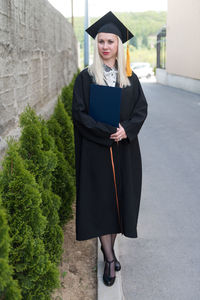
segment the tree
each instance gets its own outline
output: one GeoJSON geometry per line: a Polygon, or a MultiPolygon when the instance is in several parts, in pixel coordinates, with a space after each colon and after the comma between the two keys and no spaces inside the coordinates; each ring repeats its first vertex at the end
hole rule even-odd
{"type": "Polygon", "coordinates": [[[147,49],[148,47],[148,39],[146,35],[143,35],[142,40],[142,46],[146,47],[147,49]]]}
{"type": "Polygon", "coordinates": [[[46,250],[50,256],[51,261],[57,264],[60,260],[62,252],[63,234],[60,224],[59,216],[58,212],[60,207],[61,201],[59,196],[52,191],[52,174],[57,165],[57,159],[55,151],[55,144],[53,139],[49,134],[48,129],[44,121],[36,115],[35,111],[29,106],[27,107],[20,117],[20,125],[22,129],[20,140],[20,153],[26,163],[27,168],[35,177],[38,184],[42,199],[41,206],[42,211],[47,220],[47,225],[45,229],[43,240],[45,245],[46,250]]]}
{"type": "Polygon", "coordinates": [[[60,224],[63,225],[67,222],[67,220],[71,219],[73,215],[72,212],[72,205],[75,195],[75,190],[74,179],[71,173],[71,168],[68,161],[64,158],[64,146],[61,137],[62,128],[53,115],[47,122],[48,127],[50,135],[54,138],[56,147],[57,162],[57,166],[53,172],[52,185],[52,191],[61,197],[61,205],[59,210],[60,224]]]}
{"type": "Polygon", "coordinates": [[[5,209],[2,206],[2,201],[0,196],[0,299],[11,300],[18,300],[22,299],[21,294],[21,292],[17,281],[13,279],[13,269],[11,265],[9,263],[10,241],[9,233],[9,227],[7,223],[7,218],[5,209]]]}
{"type": "Polygon", "coordinates": [[[63,87],[60,97],[60,98],[64,105],[65,109],[70,117],[71,119],[72,117],[72,107],[73,93],[73,89],[75,81],[76,78],[78,73],[79,73],[79,69],[78,72],[74,75],[72,80],[70,84],[67,86],[63,87]]]}
{"type": "Polygon", "coordinates": [[[11,242],[10,259],[10,263],[14,269],[14,277],[18,280],[22,293],[23,299],[29,300],[44,299],[50,299],[50,295],[54,288],[59,287],[59,276],[57,268],[53,265],[49,259],[49,255],[46,253],[43,241],[43,235],[45,231],[47,223],[46,217],[43,216],[41,208],[42,201],[39,186],[36,182],[34,176],[26,169],[23,161],[19,154],[19,147],[17,143],[11,140],[8,142],[8,149],[3,162],[3,169],[0,180],[3,205],[6,209],[8,216],[8,222],[10,229],[11,242]]]}
{"type": "MultiPolygon", "coordinates": [[[[53,116],[57,121],[61,128],[60,136],[62,141],[63,147],[62,147],[64,155],[65,159],[68,161],[70,169],[70,173],[74,178],[75,174],[75,165],[74,146],[74,139],[73,126],[72,121],[65,109],[64,106],[59,96],[57,104],[55,108],[53,116]]],[[[61,148],[57,150],[62,151],[61,148]]]]}

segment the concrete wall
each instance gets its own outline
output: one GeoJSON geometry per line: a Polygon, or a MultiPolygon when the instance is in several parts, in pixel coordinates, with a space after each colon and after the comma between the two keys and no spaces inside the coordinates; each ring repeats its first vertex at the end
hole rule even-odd
{"type": "Polygon", "coordinates": [[[166,69],[167,73],[174,74],[191,78],[196,79],[200,79],[200,0],[168,0],[167,27],[166,59],[166,69]]]}
{"type": "Polygon", "coordinates": [[[188,91],[198,94],[200,94],[200,80],[195,79],[183,76],[168,73],[165,69],[161,69],[157,68],[156,71],[156,78],[158,83],[166,85],[171,86],[182,89],[188,91]]]}
{"type": "Polygon", "coordinates": [[[71,24],[56,10],[50,4],[47,0],[0,0],[0,153],[6,146],[5,138],[10,135],[19,136],[18,120],[19,115],[28,103],[36,109],[37,113],[47,117],[52,113],[54,105],[60,92],[62,87],[70,82],[74,74],[77,70],[78,63],[77,54],[77,44],[71,24]]]}

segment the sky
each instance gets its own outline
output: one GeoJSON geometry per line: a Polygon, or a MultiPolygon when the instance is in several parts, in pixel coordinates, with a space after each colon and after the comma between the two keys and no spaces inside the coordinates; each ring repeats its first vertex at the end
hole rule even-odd
{"type": "MultiPolygon", "coordinates": [[[[102,16],[109,11],[118,12],[140,12],[149,10],[158,11],[167,11],[167,0],[120,0],[122,1],[116,0],[88,0],[89,16],[94,17],[102,16]]],[[[71,0],[47,0],[66,17],[71,17],[71,0]]],[[[73,0],[73,6],[74,16],[84,16],[84,10],[85,0],[73,0]]]]}

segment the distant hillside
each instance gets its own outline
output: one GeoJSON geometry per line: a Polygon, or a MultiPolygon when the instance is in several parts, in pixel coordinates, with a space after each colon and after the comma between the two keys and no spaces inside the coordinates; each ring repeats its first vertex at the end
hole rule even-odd
{"type": "MultiPolygon", "coordinates": [[[[130,13],[114,13],[130,30],[134,34],[134,38],[130,41],[134,46],[139,47],[147,47],[150,40],[154,37],[153,40],[155,40],[156,35],[159,30],[166,24],[166,17],[167,13],[165,11],[161,12],[149,11],[144,12],[130,13]]],[[[84,34],[84,17],[74,17],[74,26],[75,32],[77,39],[80,43],[80,47],[83,48],[84,34]]],[[[90,18],[90,24],[92,24],[99,18],[90,18]]]]}

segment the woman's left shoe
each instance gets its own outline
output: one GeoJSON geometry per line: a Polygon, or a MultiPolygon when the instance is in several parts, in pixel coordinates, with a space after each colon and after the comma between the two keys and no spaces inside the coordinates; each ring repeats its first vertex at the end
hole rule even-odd
{"type": "MultiPolygon", "coordinates": [[[[119,261],[117,259],[115,255],[114,249],[113,248],[113,252],[115,263],[115,271],[120,271],[121,269],[121,265],[119,261]]],[[[103,254],[104,258],[104,263],[106,259],[103,247],[101,245],[101,250],[103,254]]]]}
{"type": "Polygon", "coordinates": [[[112,286],[114,284],[116,276],[111,277],[111,263],[114,263],[115,262],[114,258],[112,261],[108,261],[106,258],[105,263],[103,278],[103,281],[106,286],[112,286]],[[108,272],[107,270],[108,267],[108,272]],[[109,266],[106,266],[107,265],[109,266]]]}

